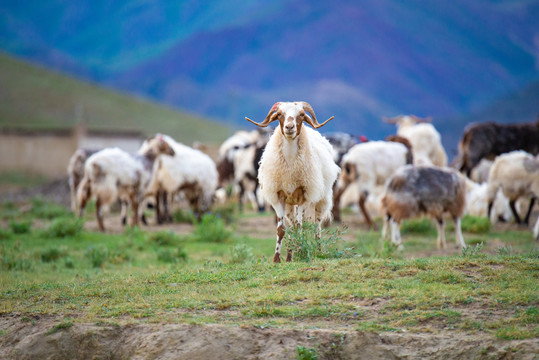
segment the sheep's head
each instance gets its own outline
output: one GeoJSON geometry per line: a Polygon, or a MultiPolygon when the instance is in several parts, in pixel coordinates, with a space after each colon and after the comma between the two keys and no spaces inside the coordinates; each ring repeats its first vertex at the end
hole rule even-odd
{"type": "Polygon", "coordinates": [[[146,140],[139,151],[139,153],[155,157],[162,154],[173,156],[176,154],[168,142],[164,139],[163,135],[157,133],[157,135],[146,140]]]}
{"type": "Polygon", "coordinates": [[[281,133],[288,139],[293,140],[301,133],[301,128],[304,121],[315,129],[318,129],[334,118],[333,116],[321,124],[319,124],[317,120],[311,105],[306,102],[278,102],[273,105],[263,122],[257,123],[246,117],[247,120],[260,127],[267,127],[272,121],[279,120],[281,133]]]}

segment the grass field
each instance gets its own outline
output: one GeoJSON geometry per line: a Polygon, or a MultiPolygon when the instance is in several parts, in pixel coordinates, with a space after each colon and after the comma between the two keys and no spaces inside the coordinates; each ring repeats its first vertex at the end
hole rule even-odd
{"type": "MultiPolygon", "coordinates": [[[[435,251],[435,232],[427,220],[409,221],[403,228],[405,251],[398,251],[381,240],[378,233],[351,226],[337,245],[334,258],[276,264],[271,263],[274,244],[273,236],[241,233],[248,223],[271,224],[272,216],[249,214],[237,217],[228,225],[214,217],[181,233],[167,230],[151,231],[136,228],[113,234],[103,234],[85,230],[83,222],[71,216],[67,210],[57,205],[36,200],[24,209],[5,202],[0,211],[3,226],[0,232],[0,312],[24,317],[55,315],[72,322],[118,324],[135,323],[252,325],[263,328],[269,327],[307,329],[325,328],[385,332],[423,332],[458,331],[489,334],[499,339],[532,339],[539,337],[538,247],[528,230],[494,230],[471,227],[477,219],[469,219],[464,236],[470,246],[468,251],[424,257],[423,252],[435,251]]],[[[448,241],[453,236],[448,228],[448,241]]]]}
{"type": "Polygon", "coordinates": [[[0,94],[0,127],[18,127],[38,129],[71,128],[76,122],[76,108],[83,108],[83,116],[90,129],[120,129],[139,130],[148,135],[158,132],[169,134],[179,141],[189,144],[196,140],[207,143],[216,144],[224,140],[233,131],[223,125],[143,99],[129,96],[40,67],[16,59],[0,52],[0,80],[2,87],[0,94]]]}

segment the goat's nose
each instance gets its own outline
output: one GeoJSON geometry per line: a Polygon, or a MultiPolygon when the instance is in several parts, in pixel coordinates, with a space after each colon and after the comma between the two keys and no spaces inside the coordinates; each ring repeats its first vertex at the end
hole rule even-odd
{"type": "Polygon", "coordinates": [[[292,130],[294,128],[294,124],[292,123],[287,123],[285,126],[286,129],[288,130],[292,130]]]}

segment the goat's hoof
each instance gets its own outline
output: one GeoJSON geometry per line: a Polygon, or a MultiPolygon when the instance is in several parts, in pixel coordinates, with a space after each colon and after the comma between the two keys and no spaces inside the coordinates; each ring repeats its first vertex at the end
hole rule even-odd
{"type": "Polygon", "coordinates": [[[121,221],[123,226],[126,226],[127,222],[127,220],[124,216],[122,219],[122,221],[121,221]]]}
{"type": "Polygon", "coordinates": [[[291,262],[292,258],[292,253],[290,252],[287,253],[286,262],[291,262]]]}
{"type": "Polygon", "coordinates": [[[141,218],[142,223],[147,226],[148,224],[147,220],[144,214],[141,218]]]}
{"type": "Polygon", "coordinates": [[[273,260],[274,263],[279,263],[281,262],[280,258],[280,254],[279,253],[275,253],[273,260]]]}

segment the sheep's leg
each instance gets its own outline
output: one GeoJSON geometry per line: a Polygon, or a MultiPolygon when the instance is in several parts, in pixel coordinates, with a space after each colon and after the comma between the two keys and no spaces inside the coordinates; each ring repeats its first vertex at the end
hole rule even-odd
{"type": "Polygon", "coordinates": [[[539,217],[538,217],[535,224],[533,232],[536,241],[539,241],[539,217]]]}
{"type": "Polygon", "coordinates": [[[155,194],[155,208],[156,220],[157,224],[162,224],[163,222],[163,220],[161,212],[161,203],[160,190],[157,190],[155,194]]]}
{"type": "Polygon", "coordinates": [[[398,246],[400,250],[402,247],[402,240],[400,232],[400,224],[393,219],[394,218],[390,218],[389,221],[390,226],[391,230],[391,240],[393,244],[397,246],[398,246]]]}
{"type": "Polygon", "coordinates": [[[390,239],[389,238],[389,226],[391,219],[392,218],[388,215],[387,214],[384,218],[383,226],[382,231],[382,238],[386,240],[390,239]]]}
{"type": "Polygon", "coordinates": [[[467,248],[462,235],[461,225],[461,222],[459,217],[455,217],[453,218],[455,229],[455,240],[458,246],[460,245],[461,250],[467,248]]]}
{"type": "Polygon", "coordinates": [[[440,217],[436,219],[437,233],[438,231],[437,242],[438,248],[442,249],[446,246],[445,239],[445,228],[444,219],[440,217]]]}
{"type": "Polygon", "coordinates": [[[489,200],[488,203],[487,214],[487,218],[491,219],[491,221],[492,223],[491,214],[494,200],[489,200]]]}
{"type": "MultiPolygon", "coordinates": [[[[299,221],[298,220],[299,216],[298,215],[298,207],[293,205],[286,205],[285,208],[286,218],[290,223],[291,226],[297,229],[300,225],[299,221]]],[[[292,259],[292,250],[290,247],[290,243],[287,249],[287,253],[286,262],[290,262],[292,259]]]]}
{"type": "Polygon", "coordinates": [[[134,194],[130,196],[130,200],[132,209],[132,226],[138,226],[139,224],[139,218],[138,214],[139,206],[139,199],[138,195],[134,194]]]}
{"type": "Polygon", "coordinates": [[[105,227],[104,227],[102,211],[102,206],[101,199],[98,197],[97,196],[95,205],[96,209],[96,215],[98,223],[99,229],[101,232],[105,232],[105,227]]]}
{"type": "Polygon", "coordinates": [[[514,216],[517,223],[518,224],[522,224],[522,222],[518,213],[516,210],[515,205],[515,199],[513,199],[509,201],[509,205],[513,215],[514,216]]]}
{"type": "Polygon", "coordinates": [[[121,212],[121,222],[123,226],[126,226],[127,222],[127,202],[124,200],[120,200],[121,212]]]}
{"type": "Polygon", "coordinates": [[[163,213],[164,221],[168,222],[172,222],[172,216],[170,215],[168,197],[168,192],[164,190],[161,191],[161,192],[163,207],[163,213]]]}
{"type": "Polygon", "coordinates": [[[240,213],[243,212],[243,201],[245,193],[245,187],[242,181],[240,181],[239,180],[238,185],[240,189],[239,194],[239,199],[238,197],[239,203],[239,209],[240,213]]]}
{"type": "Polygon", "coordinates": [[[349,184],[350,183],[346,183],[339,188],[337,190],[337,185],[338,181],[337,181],[334,186],[334,190],[332,214],[334,221],[339,222],[341,222],[340,199],[341,200],[342,195],[347,188],[349,184]]]}
{"type": "Polygon", "coordinates": [[[285,214],[284,203],[280,203],[273,207],[276,214],[277,220],[276,243],[276,247],[274,256],[273,261],[275,263],[281,263],[280,256],[282,243],[285,233],[285,214]]]}
{"type": "Polygon", "coordinates": [[[366,192],[362,192],[359,199],[359,205],[362,213],[370,229],[374,227],[374,225],[371,219],[365,206],[365,203],[368,196],[368,192],[364,191],[366,192]]]}
{"type": "Polygon", "coordinates": [[[532,197],[530,200],[529,206],[524,220],[524,224],[528,225],[529,223],[529,218],[531,214],[531,212],[535,203],[535,197],[532,197]]]}

